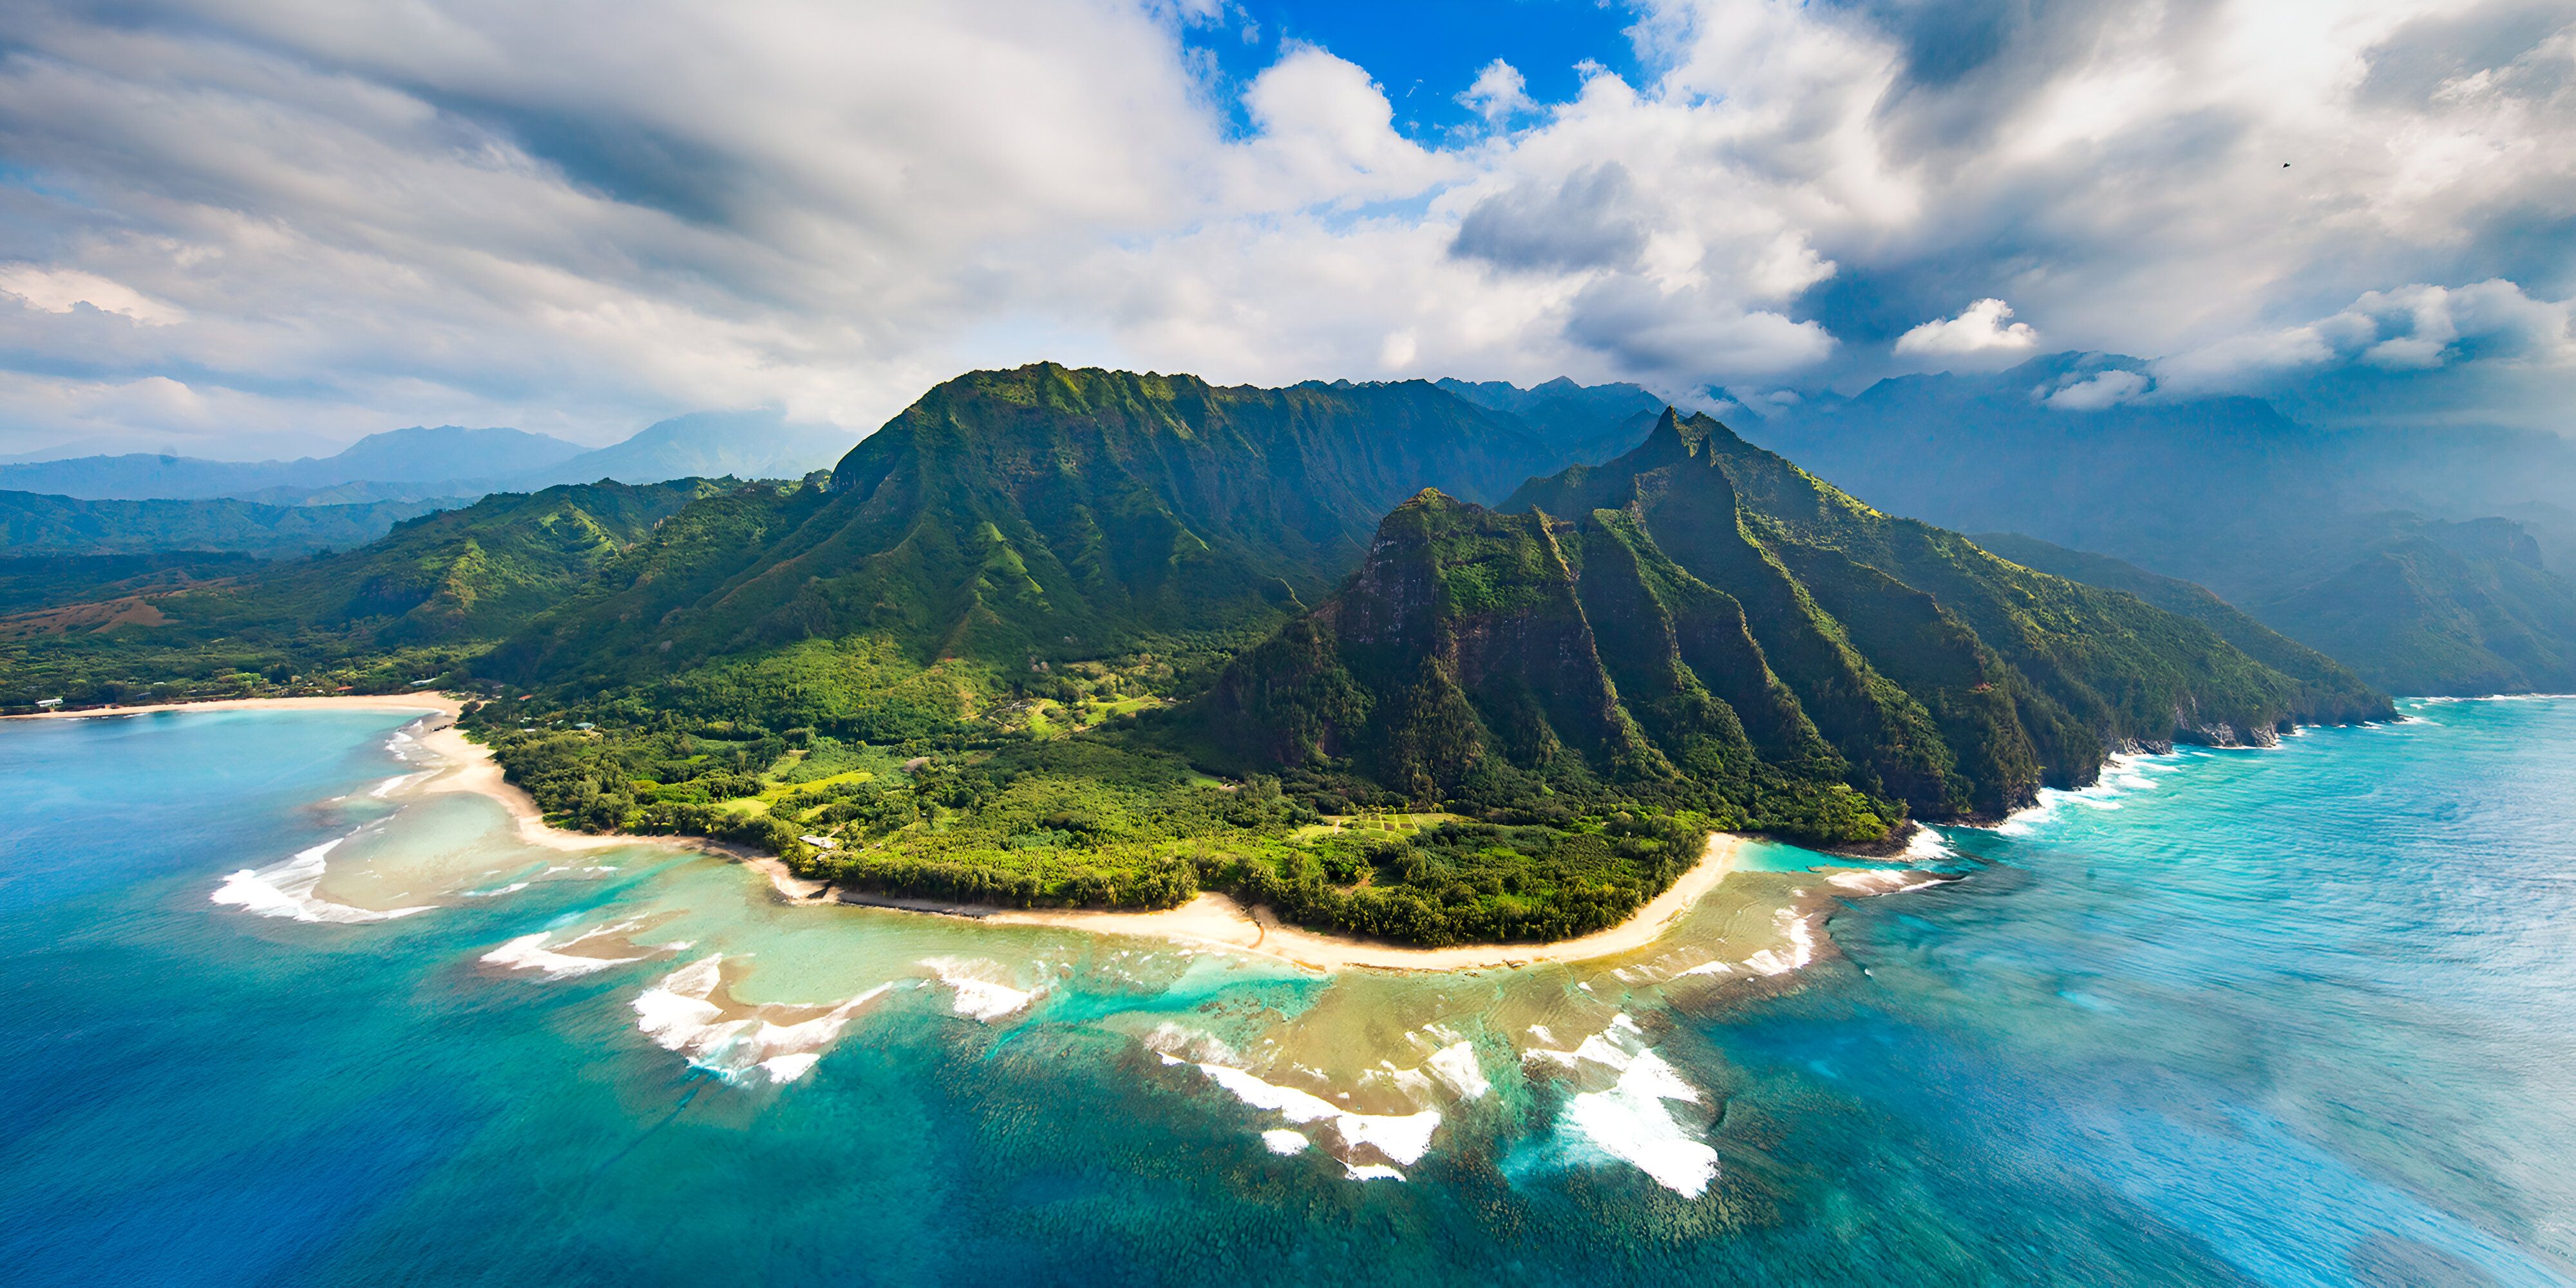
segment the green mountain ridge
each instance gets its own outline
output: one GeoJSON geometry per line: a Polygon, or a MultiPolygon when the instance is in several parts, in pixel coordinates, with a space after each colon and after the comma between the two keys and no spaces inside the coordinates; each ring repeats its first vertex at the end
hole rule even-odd
{"type": "Polygon", "coordinates": [[[865,635],[888,640],[917,666],[957,657],[1004,665],[1105,656],[1188,635],[1232,636],[1266,629],[1348,569],[1383,511],[1425,484],[1493,497],[1559,461],[1528,429],[1422,384],[1224,389],[1189,378],[1038,366],[970,374],[937,387],[846,455],[826,488],[730,503],[742,512],[676,526],[637,555],[631,585],[561,617],[496,659],[500,672],[525,683],[633,684],[680,673],[714,659],[865,635]],[[617,650],[613,642],[650,621],[651,650],[617,650]]]}
{"type": "Polygon", "coordinates": [[[691,480],[638,487],[619,484],[568,485],[530,494],[498,494],[461,509],[440,511],[396,524],[387,536],[360,548],[284,564],[153,598],[152,624],[91,634],[31,630],[0,649],[0,706],[63,695],[110,701],[170,681],[224,682],[222,676],[339,674],[344,683],[383,684],[451,672],[571,596],[655,526],[721,486],[691,480]]]}
{"type": "Polygon", "coordinates": [[[1530,482],[1496,513],[1425,492],[1387,519],[1362,570],[1338,595],[1236,661],[1207,700],[1210,736],[1244,762],[1290,771],[1339,763],[1411,799],[1489,809],[1541,795],[1663,803],[1819,841],[1875,841],[1899,818],[1991,819],[2032,800],[2039,786],[2090,783],[2110,752],[2135,744],[2266,742],[2291,722],[2385,718],[2388,703],[2324,658],[2301,654],[2296,678],[2252,660],[2203,623],[1998,559],[1956,534],[1877,514],[1700,415],[1684,421],[1668,412],[1645,444],[1612,463],[1530,482]]]}
{"type": "Polygon", "coordinates": [[[0,551],[13,559],[45,555],[141,555],[182,551],[249,554],[269,557],[296,556],[363,545],[384,537],[396,523],[462,503],[451,498],[312,505],[274,505],[224,498],[177,500],[94,500],[0,490],[0,551]]]}

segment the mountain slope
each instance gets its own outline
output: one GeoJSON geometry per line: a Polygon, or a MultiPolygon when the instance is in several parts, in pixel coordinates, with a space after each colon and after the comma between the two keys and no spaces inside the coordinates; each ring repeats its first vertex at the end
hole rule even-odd
{"type": "Polygon", "coordinates": [[[126,614],[93,630],[75,615],[4,633],[14,641],[0,646],[0,705],[29,701],[35,689],[75,699],[100,686],[129,686],[282,668],[291,675],[321,671],[378,672],[374,684],[444,672],[578,591],[609,562],[710,487],[693,480],[639,487],[611,484],[560,487],[533,494],[498,494],[473,505],[404,522],[371,546],[267,567],[253,575],[151,598],[149,614],[126,614]]]}
{"type": "Polygon", "coordinates": [[[2054,355],[1995,376],[1912,376],[1880,382],[1855,399],[1776,414],[1755,430],[1762,440],[1872,503],[1964,529],[2015,531],[2066,547],[2099,552],[2204,586],[2286,636],[2331,655],[2372,684],[2395,692],[2455,694],[2576,688],[2575,584],[2542,565],[2541,550],[2506,514],[2545,524],[2564,522],[2563,496],[2576,482],[2576,449],[2554,436],[2500,431],[2321,430],[2292,420],[2256,398],[2160,398],[2076,411],[2050,399],[2116,372],[2144,385],[2144,364],[2110,355],[2054,355]]]}
{"type": "Polygon", "coordinates": [[[497,481],[560,463],[582,454],[580,446],[544,435],[503,428],[472,429],[446,426],[409,428],[369,435],[333,456],[286,461],[232,462],[163,455],[131,454],[0,465],[0,488],[92,499],[192,499],[266,494],[262,499],[282,503],[302,499],[302,493],[361,482],[410,485],[481,482],[484,486],[446,488],[440,495],[479,495],[497,481]]]}
{"type": "Polygon", "coordinates": [[[1384,509],[1426,484],[1491,497],[1562,461],[1524,428],[1423,384],[1220,389],[1197,379],[1039,366],[971,374],[941,385],[847,453],[825,494],[801,493],[752,503],[713,526],[677,525],[634,556],[632,578],[614,593],[568,611],[494,661],[507,674],[539,682],[628,683],[811,640],[881,639],[920,666],[951,657],[1022,666],[1037,660],[1102,657],[1172,639],[1264,630],[1354,564],[1384,509]],[[653,623],[650,650],[624,647],[639,623],[653,623]]]}
{"type": "Polygon", "coordinates": [[[250,553],[270,557],[308,554],[318,550],[359,546],[383,537],[397,522],[463,503],[455,500],[389,501],[345,505],[277,506],[223,498],[184,500],[93,500],[0,491],[0,552],[15,556],[43,554],[91,555],[189,551],[250,553]]]}
{"type": "Polygon", "coordinates": [[[2258,663],[2197,621],[1995,558],[1957,534],[1875,513],[1700,415],[1684,421],[1667,413],[1644,445],[1602,468],[1576,467],[1518,490],[1498,514],[1426,492],[1386,519],[1360,572],[1336,595],[1230,666],[1202,710],[1206,735],[1244,761],[1292,770],[1346,770],[1416,800],[1483,810],[1550,796],[1577,806],[1636,800],[1751,820],[1749,825],[1832,841],[1870,840],[1900,817],[1992,817],[2031,800],[2038,786],[2089,783],[2112,750],[2143,741],[2267,742],[2287,722],[2386,716],[2386,700],[2327,667],[2305,682],[2258,663]]]}
{"type": "Polygon", "coordinates": [[[789,423],[776,408],[743,412],[700,412],[659,421],[623,441],[535,468],[516,481],[541,485],[608,480],[638,484],[685,478],[793,479],[829,466],[849,448],[852,435],[833,426],[789,423]]]}
{"type": "Polygon", "coordinates": [[[1441,388],[1478,405],[1515,416],[1576,463],[1594,464],[1617,457],[1642,442],[1664,408],[1664,401],[1640,386],[1625,383],[1585,386],[1561,377],[1524,389],[1502,381],[1470,382],[1445,378],[1435,382],[1441,388]]]}
{"type": "Polygon", "coordinates": [[[2156,574],[2110,557],[2071,550],[2016,533],[1975,534],[1971,539],[1994,554],[2050,575],[2132,595],[2165,611],[2203,623],[2248,656],[2307,685],[2315,696],[2304,700],[2309,706],[2322,706],[2328,695],[2364,688],[2367,683],[2334,659],[2278,633],[2195,583],[2156,574]]]}

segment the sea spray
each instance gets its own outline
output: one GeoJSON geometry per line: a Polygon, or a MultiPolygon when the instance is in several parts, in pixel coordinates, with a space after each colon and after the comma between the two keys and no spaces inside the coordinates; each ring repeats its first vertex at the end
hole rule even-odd
{"type": "Polygon", "coordinates": [[[1671,1112],[1670,1103],[1701,1104],[1705,1097],[1645,1043],[1643,1030],[1623,1012],[1601,1033],[1588,1037],[1573,1050],[1534,1049],[1524,1052],[1524,1061],[1558,1067],[1582,1077],[1588,1066],[1616,1073],[1615,1081],[1607,1088],[1577,1093],[1568,1098],[1560,1116],[1560,1131],[1608,1156],[1632,1164],[1665,1188],[1692,1199],[1702,1195],[1717,1174],[1717,1152],[1671,1112]]]}

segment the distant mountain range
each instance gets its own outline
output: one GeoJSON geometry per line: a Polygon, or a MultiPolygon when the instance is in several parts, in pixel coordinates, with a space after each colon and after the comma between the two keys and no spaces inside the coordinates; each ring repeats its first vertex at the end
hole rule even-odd
{"type": "Polygon", "coordinates": [[[852,435],[835,427],[788,422],[779,410],[693,413],[659,422],[618,444],[592,450],[546,435],[505,428],[415,427],[370,435],[333,456],[292,461],[230,462],[137,453],[0,465],[0,489],[91,500],[168,500],[232,498],[274,505],[318,505],[462,498],[604,479],[641,484],[689,477],[792,478],[831,464],[849,446],[852,435]]]}
{"type": "Polygon", "coordinates": [[[232,552],[270,558],[302,556],[329,549],[349,549],[376,541],[402,520],[470,503],[473,498],[436,498],[339,504],[275,505],[225,498],[182,500],[87,500],[20,492],[0,492],[0,551],[12,556],[59,555],[136,555],[166,552],[232,552]]]}
{"type": "MultiPolygon", "coordinates": [[[[2567,498],[2576,497],[2576,445],[2552,434],[2480,429],[2319,429],[2290,420],[2264,401],[2242,397],[2148,399],[2077,409],[2068,395],[2144,365],[2117,356],[2059,354],[1995,375],[1926,375],[1883,381],[1850,400],[1823,400],[1747,423],[1745,432],[1878,507],[1969,531],[2016,533],[2201,585],[2288,637],[2337,657],[2374,684],[2399,693],[2449,694],[2576,689],[2576,585],[2565,576],[2576,539],[2567,498]]],[[[2099,564],[2034,564],[2075,577],[2099,564]]]]}

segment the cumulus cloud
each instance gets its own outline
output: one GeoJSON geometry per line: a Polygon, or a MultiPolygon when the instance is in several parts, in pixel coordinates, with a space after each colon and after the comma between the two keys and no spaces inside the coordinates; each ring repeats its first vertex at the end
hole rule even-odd
{"type": "Polygon", "coordinates": [[[1925,322],[1902,334],[1892,347],[1895,355],[1919,359],[1936,369],[2010,366],[2033,353],[2039,341],[2038,333],[2026,323],[2005,321],[2013,316],[2013,309],[1998,297],[1978,300],[1955,317],[1925,322]]]}
{"type": "Polygon", "coordinates": [[[82,436],[295,432],[325,439],[408,422],[507,423],[598,441],[687,408],[771,404],[864,430],[958,369],[1055,357],[1258,380],[1411,374],[1644,379],[1671,396],[1852,385],[1891,371],[2007,361],[2041,342],[2000,300],[2041,322],[2047,344],[2159,358],[2143,390],[2051,391],[2074,401],[2333,378],[2419,381],[2457,414],[2536,421],[2568,402],[2566,238],[2576,234],[2576,21],[2521,0],[2021,6],[1964,21],[1951,6],[1826,6],[1783,0],[1636,0],[1637,82],[1595,68],[1566,102],[1534,102],[1516,68],[1496,60],[1450,94],[1492,124],[1431,145],[1403,136],[1371,68],[1294,41],[1248,82],[1221,81],[1191,41],[1235,36],[1246,15],[1220,0],[967,0],[940,6],[355,0],[325,22],[298,8],[152,0],[116,8],[29,0],[0,61],[0,337],[0,453],[82,436]]]}
{"type": "Polygon", "coordinates": [[[2387,290],[2366,292],[2334,314],[2297,326],[2232,338],[2177,354],[2156,364],[2160,381],[2180,392],[2210,389],[2258,391],[2285,378],[2358,365],[2393,372],[2424,371],[2473,365],[2551,369],[2576,373],[2576,301],[2535,300],[2515,282],[2493,279],[2457,287],[2418,283],[2387,290]]]}
{"type": "Polygon", "coordinates": [[[1455,101],[1477,113],[1490,123],[1499,123],[1537,106],[1526,92],[1526,80],[1522,73],[1503,59],[1497,58],[1483,68],[1468,88],[1457,95],[1455,101]]]}
{"type": "Polygon", "coordinates": [[[1455,254],[1512,269],[1564,271],[1630,265],[1645,246],[1646,230],[1632,207],[1635,195],[1626,167],[1614,161],[1579,169],[1552,186],[1515,186],[1480,200],[1460,222],[1452,247],[1455,254]]]}

